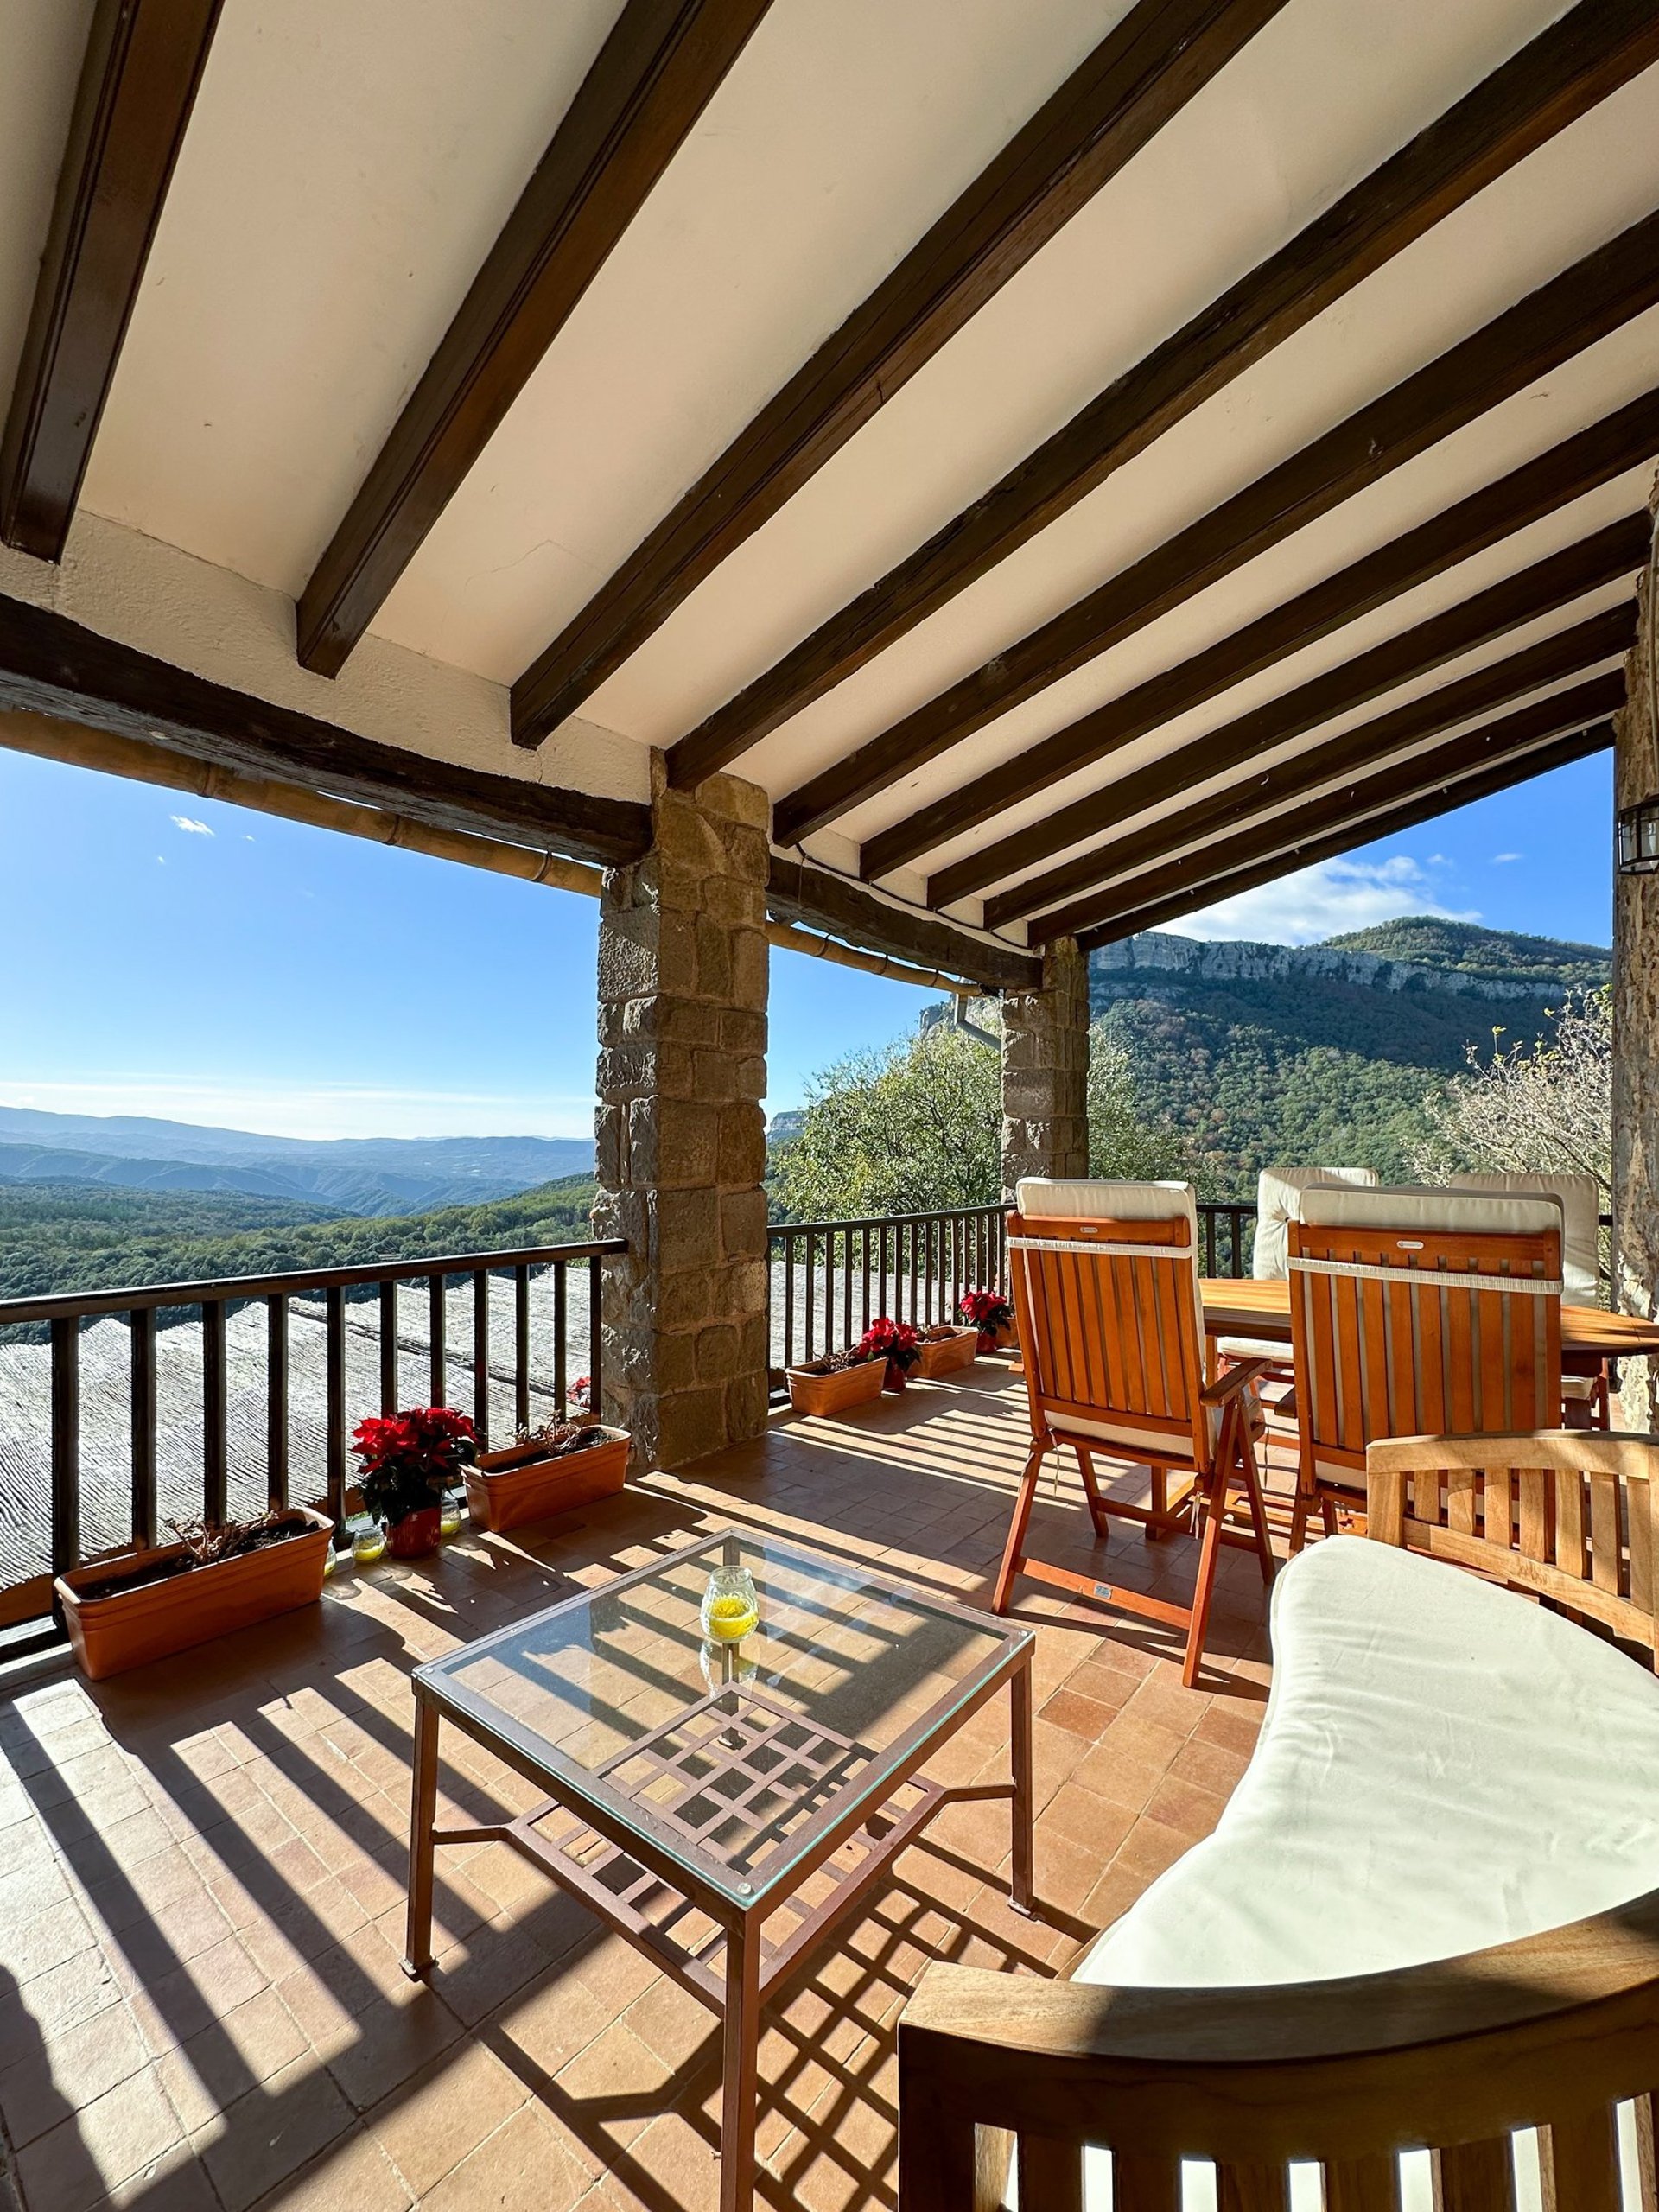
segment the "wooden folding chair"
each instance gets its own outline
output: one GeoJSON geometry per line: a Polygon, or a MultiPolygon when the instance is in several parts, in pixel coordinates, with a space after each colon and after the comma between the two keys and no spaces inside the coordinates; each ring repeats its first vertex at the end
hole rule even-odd
{"type": "Polygon", "coordinates": [[[992,1604],[1001,1613],[1020,1573],[1187,1632],[1183,1680],[1192,1687],[1200,1665],[1220,1543],[1230,1541],[1255,1550],[1268,1582],[1274,1569],[1255,1452],[1253,1382],[1262,1363],[1245,1363],[1205,1385],[1195,1199],[1186,1184],[1020,1183],[1018,1211],[1007,1217],[1009,1262],[1033,1433],[992,1604]],[[1192,1605],[1183,1607],[1027,1557],[1023,1546],[1045,1456],[1064,1444],[1075,1451],[1095,1531],[1105,1539],[1112,1513],[1142,1522],[1151,1536],[1199,1523],[1200,1556],[1192,1605]],[[1150,1467],[1150,1504],[1120,1504],[1103,1497],[1094,1471],[1095,1455],[1150,1467]],[[1229,1525],[1236,1492],[1249,1530],[1229,1525]]]}
{"type": "Polygon", "coordinates": [[[1339,1510],[1364,1512],[1366,1447],[1376,1439],[1434,1433],[1469,1434],[1554,1428],[1560,1418],[1561,1213],[1556,1200],[1417,1191],[1308,1191],[1289,1230],[1292,1324],[1300,1460],[1290,1539],[1293,1554],[1302,1548],[1309,1518],[1317,1510],[1327,1534],[1335,1532],[1339,1510]]]}

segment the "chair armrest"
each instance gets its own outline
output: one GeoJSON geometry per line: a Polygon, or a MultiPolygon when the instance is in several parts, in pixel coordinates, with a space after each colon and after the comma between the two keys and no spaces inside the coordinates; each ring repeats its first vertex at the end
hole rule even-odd
{"type": "Polygon", "coordinates": [[[1205,1404],[1223,1403],[1233,1395],[1255,1382],[1260,1376],[1271,1370],[1274,1363],[1264,1357],[1239,1363],[1204,1387],[1200,1396],[1205,1404]]]}
{"type": "Polygon", "coordinates": [[[1297,2140],[1283,2147],[1266,2142],[1242,2155],[1345,2159],[1412,2140],[1447,2143],[1504,2132],[1589,2094],[1563,2070],[1611,2058],[1614,2039],[1634,2041],[1596,2082],[1596,2101],[1642,2093],[1642,2071],[1659,2058],[1659,1891],[1606,1914],[1459,1959],[1322,1982],[1247,1987],[1116,1987],[931,1964],[900,2016],[900,2126],[912,2126],[920,2163],[962,2124],[1156,2158],[1240,2156],[1241,2116],[1283,2104],[1297,2140]]]}

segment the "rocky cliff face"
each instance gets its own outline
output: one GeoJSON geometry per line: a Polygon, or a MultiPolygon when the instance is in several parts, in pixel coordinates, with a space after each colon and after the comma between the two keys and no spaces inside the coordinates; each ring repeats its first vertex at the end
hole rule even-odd
{"type": "Polygon", "coordinates": [[[1281,982],[1315,980],[1395,993],[1424,993],[1494,1001],[1553,1002],[1561,996],[1560,983],[1514,982],[1446,970],[1325,945],[1294,947],[1238,940],[1205,942],[1151,931],[1122,940],[1090,956],[1090,1000],[1097,1007],[1124,997],[1148,995],[1148,983],[1157,977],[1207,986],[1240,982],[1281,982]]]}

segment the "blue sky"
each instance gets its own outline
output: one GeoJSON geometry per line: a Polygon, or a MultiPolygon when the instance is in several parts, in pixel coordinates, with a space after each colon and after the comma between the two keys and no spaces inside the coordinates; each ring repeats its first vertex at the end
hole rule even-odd
{"type": "MultiPolygon", "coordinates": [[[[596,908],[587,899],[0,750],[0,922],[7,953],[0,995],[0,1103],[79,1113],[137,1113],[296,1135],[591,1135],[596,908]]],[[[1611,759],[1605,754],[1173,926],[1186,934],[1301,943],[1402,913],[1433,912],[1605,944],[1610,933],[1611,759]]],[[[796,1106],[810,1074],[849,1051],[890,1039],[912,1025],[926,998],[915,989],[785,953],[773,953],[770,1107],[796,1106]]]]}

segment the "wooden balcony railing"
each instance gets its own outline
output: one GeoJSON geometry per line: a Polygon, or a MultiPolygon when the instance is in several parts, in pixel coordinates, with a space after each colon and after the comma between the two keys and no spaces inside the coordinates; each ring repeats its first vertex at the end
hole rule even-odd
{"type": "Polygon", "coordinates": [[[1005,1207],[991,1205],[912,1214],[772,1226],[770,1232],[772,1369],[778,1374],[783,1368],[855,1342],[880,1314],[923,1325],[955,1317],[957,1301],[967,1288],[999,1286],[1005,1279],[1005,1207]]]}
{"type": "MultiPolygon", "coordinates": [[[[963,1290],[1006,1284],[1006,1207],[1000,1205],[896,1216],[772,1225],[771,1231],[771,1360],[775,1379],[784,1368],[855,1342],[878,1314],[923,1325],[954,1318],[963,1290]]],[[[1199,1201],[1202,1272],[1237,1277],[1247,1273],[1255,1210],[1254,1203],[1199,1201]]]]}
{"type": "Polygon", "coordinates": [[[415,1402],[448,1403],[471,1415],[482,1443],[568,1410],[574,1348],[598,1393],[601,1373],[599,1274],[602,1256],[626,1248],[613,1240],[0,1301],[0,1344],[9,1347],[0,1390],[0,1627],[35,1619],[49,1608],[51,1574],[163,1535],[162,1516],[223,1518],[297,1500],[321,1504],[340,1521],[346,1501],[350,1431],[366,1414],[415,1402]]]}

